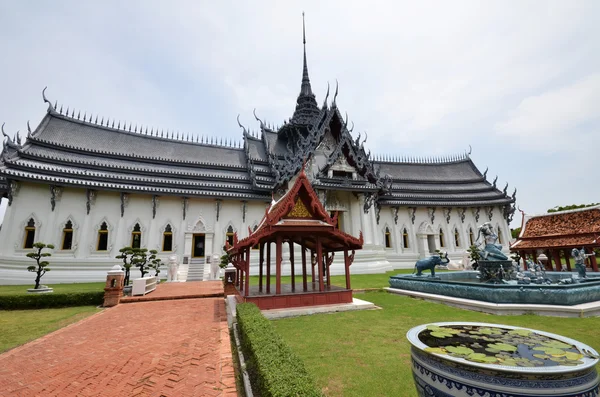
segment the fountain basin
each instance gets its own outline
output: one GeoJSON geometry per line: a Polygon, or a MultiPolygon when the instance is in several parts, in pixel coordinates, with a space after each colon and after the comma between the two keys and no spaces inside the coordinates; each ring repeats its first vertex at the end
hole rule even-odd
{"type": "MultiPolygon", "coordinates": [[[[570,306],[591,302],[600,301],[600,277],[591,277],[585,282],[577,284],[560,285],[554,284],[550,285],[542,284],[517,285],[507,284],[490,284],[480,283],[478,277],[480,272],[474,271],[458,271],[460,272],[437,273],[435,278],[425,276],[419,277],[412,275],[399,275],[390,277],[389,282],[391,288],[406,290],[493,303],[522,304],[538,304],[547,305],[570,306]]],[[[572,273],[558,272],[547,272],[546,277],[554,281],[558,281],[562,278],[570,277],[572,273]]]]}
{"type": "MultiPolygon", "coordinates": [[[[599,377],[595,367],[599,359],[585,357],[580,365],[573,366],[559,365],[547,368],[511,366],[473,362],[461,358],[425,351],[429,347],[419,339],[419,334],[431,325],[442,326],[469,326],[501,328],[507,330],[513,330],[518,328],[505,325],[464,322],[446,322],[420,325],[408,331],[407,338],[411,344],[411,355],[413,378],[419,396],[452,396],[456,397],[479,396],[548,396],[574,397],[578,396],[593,397],[598,396],[599,377]]],[[[594,349],[575,340],[550,333],[535,330],[525,329],[574,346],[580,350],[584,349],[593,354],[598,354],[594,349]]]]}

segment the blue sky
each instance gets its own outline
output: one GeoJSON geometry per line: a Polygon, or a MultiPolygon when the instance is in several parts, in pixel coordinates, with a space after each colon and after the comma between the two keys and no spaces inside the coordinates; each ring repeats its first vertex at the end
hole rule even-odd
{"type": "MultiPolygon", "coordinates": [[[[1,1],[0,6],[0,120],[9,134],[26,131],[27,120],[35,127],[46,112],[40,91],[48,85],[47,96],[69,107],[118,120],[188,133],[241,139],[235,116],[239,115],[244,125],[259,129],[251,111],[277,125],[292,115],[300,85],[302,68],[302,11],[306,12],[308,62],[312,86],[320,104],[324,100],[327,84],[339,80],[338,104],[355,124],[354,134],[368,132],[367,147],[375,154],[420,156],[457,154],[472,148],[472,159],[482,172],[489,166],[488,180],[498,175],[498,187],[517,188],[518,205],[527,213],[541,213],[554,206],[600,201],[600,190],[595,171],[600,132],[600,1],[477,1],[369,2],[359,1],[213,2],[193,1],[15,2],[1,1]]],[[[513,227],[521,222],[517,213],[513,227]]]]}

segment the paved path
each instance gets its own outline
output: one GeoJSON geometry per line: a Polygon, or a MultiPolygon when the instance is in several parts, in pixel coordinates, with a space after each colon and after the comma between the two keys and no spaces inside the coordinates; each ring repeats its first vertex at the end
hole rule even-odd
{"type": "Polygon", "coordinates": [[[22,346],[0,355],[0,396],[154,396],[158,397],[185,396],[237,396],[225,307],[223,298],[204,298],[154,301],[118,305],[22,346]]]}
{"type": "Polygon", "coordinates": [[[194,282],[170,283],[162,283],[157,286],[156,290],[144,296],[131,296],[121,298],[121,303],[137,302],[142,301],[170,300],[175,299],[182,299],[224,296],[222,281],[192,281],[194,282]]]}

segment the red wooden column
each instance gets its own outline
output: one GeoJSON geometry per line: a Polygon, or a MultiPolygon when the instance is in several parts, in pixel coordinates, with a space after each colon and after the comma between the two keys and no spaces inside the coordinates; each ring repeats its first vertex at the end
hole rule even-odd
{"type": "Polygon", "coordinates": [[[555,264],[556,262],[557,271],[561,271],[562,269],[562,264],[560,256],[560,251],[558,250],[552,250],[552,254],[555,264]]]}
{"type": "Polygon", "coordinates": [[[271,278],[270,274],[271,258],[271,242],[267,241],[267,248],[266,269],[266,290],[267,294],[270,294],[271,290],[270,289],[271,278]]]}
{"type": "Polygon", "coordinates": [[[325,256],[326,260],[326,268],[327,282],[327,286],[330,286],[330,266],[328,253],[327,252],[325,256]]]}
{"type": "Polygon", "coordinates": [[[239,288],[242,293],[244,290],[245,271],[245,267],[243,251],[240,254],[240,259],[238,263],[239,263],[240,269],[240,281],[239,288]]]}
{"type": "MultiPolygon", "coordinates": [[[[554,270],[553,263],[553,258],[549,249],[548,248],[545,252],[547,257],[548,257],[547,268],[548,270],[553,271],[554,270]]],[[[561,269],[559,268],[555,270],[558,271],[561,269]]]]}
{"type": "Polygon", "coordinates": [[[293,241],[289,241],[289,245],[290,257],[289,257],[291,269],[291,285],[292,291],[295,291],[295,278],[294,257],[294,248],[293,241]]]}
{"type": "Polygon", "coordinates": [[[317,238],[317,263],[318,271],[319,287],[319,291],[322,292],[324,291],[323,268],[323,259],[322,246],[320,238],[317,238]]]}
{"type": "Polygon", "coordinates": [[[523,263],[523,269],[525,270],[527,269],[526,256],[526,251],[520,251],[520,253],[519,253],[522,259],[523,263]]]}
{"type": "Polygon", "coordinates": [[[345,276],[346,282],[346,289],[351,289],[350,278],[350,273],[349,269],[350,265],[349,260],[348,251],[346,248],[344,251],[345,276]]]}
{"type": "Polygon", "coordinates": [[[281,294],[281,272],[282,252],[282,240],[281,236],[277,236],[276,241],[276,294],[281,294]]]}
{"type": "Polygon", "coordinates": [[[259,292],[262,292],[263,288],[263,275],[264,255],[264,244],[260,242],[259,247],[259,292]]]}
{"type": "Polygon", "coordinates": [[[568,271],[572,271],[570,262],[570,258],[571,252],[569,249],[565,249],[564,251],[563,249],[563,253],[565,257],[565,261],[567,266],[568,271]]]}
{"type": "Polygon", "coordinates": [[[592,271],[598,272],[598,266],[594,251],[591,248],[591,253],[593,254],[589,257],[591,265],[591,268],[594,270],[592,271]]]}
{"type": "Polygon", "coordinates": [[[302,251],[301,249],[302,257],[302,266],[303,286],[303,291],[307,291],[307,278],[306,259],[306,249],[304,245],[304,242],[302,242],[302,251]]]}
{"type": "Polygon", "coordinates": [[[249,296],[249,285],[250,265],[250,248],[252,247],[248,247],[245,251],[245,280],[244,278],[245,284],[245,296],[249,296]]]}

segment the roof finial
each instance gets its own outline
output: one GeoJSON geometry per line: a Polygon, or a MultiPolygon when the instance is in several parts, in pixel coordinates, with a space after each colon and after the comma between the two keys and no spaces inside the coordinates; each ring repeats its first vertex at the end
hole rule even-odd
{"type": "Polygon", "coordinates": [[[47,111],[50,112],[55,112],[55,109],[51,102],[48,100],[45,94],[45,92],[47,88],[47,86],[42,90],[42,94],[44,102],[48,103],[48,107],[47,111]]]}
{"type": "Polygon", "coordinates": [[[304,46],[306,44],[305,27],[305,14],[303,10],[302,14],[303,20],[303,42],[304,46]]]}

